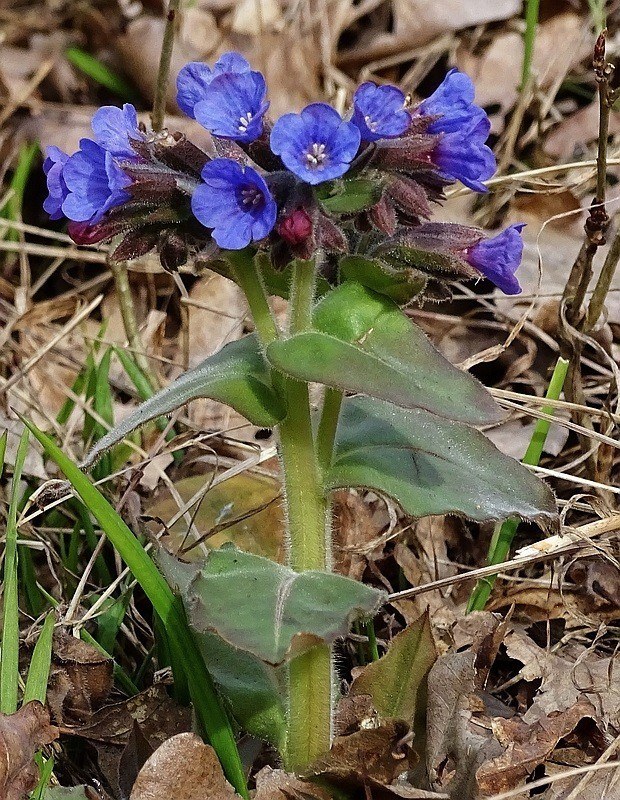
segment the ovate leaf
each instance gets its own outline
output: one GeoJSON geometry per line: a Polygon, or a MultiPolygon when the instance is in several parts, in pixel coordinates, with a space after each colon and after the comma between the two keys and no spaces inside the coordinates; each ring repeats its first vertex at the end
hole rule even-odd
{"type": "Polygon", "coordinates": [[[367,695],[371,697],[373,706],[383,719],[402,719],[413,725],[419,693],[423,686],[429,671],[437,659],[437,654],[431,630],[428,611],[418,619],[394,637],[386,654],[377,661],[370,663],[353,682],[350,689],[350,695],[367,695]]]}
{"type": "Polygon", "coordinates": [[[512,516],[535,521],[547,528],[557,527],[557,516],[554,496],[548,487],[517,461],[503,454],[480,432],[465,425],[440,418],[421,409],[405,410],[368,398],[359,397],[345,399],[337,431],[334,461],[325,481],[331,489],[357,486],[371,488],[396,499],[407,513],[415,517],[444,514],[454,514],[478,521],[502,520],[512,516]]]}
{"type": "Polygon", "coordinates": [[[350,623],[357,617],[373,615],[385,600],[385,593],[337,574],[311,570],[299,573],[264,558],[241,551],[233,546],[226,546],[220,549],[211,551],[203,565],[181,564],[170,556],[161,555],[160,564],[169,581],[178,588],[187,611],[190,623],[197,632],[215,632],[231,645],[254,655],[269,664],[277,665],[308,650],[320,642],[331,642],[348,632],[350,623]]]}
{"type": "Polygon", "coordinates": [[[472,424],[483,424],[501,419],[503,414],[490,395],[476,379],[452,365],[431,343],[422,330],[409,320],[393,301],[353,282],[346,282],[318,302],[314,316],[314,329],[271,344],[267,350],[267,357],[276,368],[294,377],[380,398],[407,408],[422,408],[445,417],[472,424]]]}
{"type": "Polygon", "coordinates": [[[182,375],[169,385],[144,402],[118,425],[99,440],[89,453],[83,465],[85,469],[90,469],[100,456],[134,430],[151,420],[171,412],[190,401],[199,398],[210,398],[231,406],[255,425],[263,427],[272,427],[284,417],[282,402],[271,386],[269,370],[254,336],[248,336],[227,344],[217,353],[182,375]]]}

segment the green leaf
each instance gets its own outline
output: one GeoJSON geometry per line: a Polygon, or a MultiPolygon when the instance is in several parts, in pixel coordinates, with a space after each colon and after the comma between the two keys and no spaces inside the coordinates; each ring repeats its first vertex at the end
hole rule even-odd
{"type": "Polygon", "coordinates": [[[268,664],[277,665],[307,651],[320,642],[331,642],[348,632],[350,622],[357,617],[373,615],[385,600],[385,593],[340,575],[314,570],[299,573],[262,557],[242,552],[232,545],[210,552],[204,564],[182,564],[172,557],[160,556],[161,569],[179,589],[191,624],[198,632],[216,632],[228,643],[257,657],[268,664]]]}
{"type": "Polygon", "coordinates": [[[322,206],[329,214],[354,214],[370,208],[379,201],[382,191],[382,186],[379,181],[366,179],[354,179],[334,182],[325,188],[321,187],[317,192],[322,206]]]}
{"type": "Polygon", "coordinates": [[[232,715],[242,729],[248,733],[281,749],[285,737],[286,719],[282,688],[278,681],[279,670],[266,664],[258,658],[245,651],[234,648],[215,633],[206,632],[195,635],[206,665],[222,695],[228,703],[232,715]]]}
{"type": "Polygon", "coordinates": [[[158,417],[169,413],[188,402],[198,398],[210,398],[231,406],[255,425],[263,427],[272,427],[284,417],[282,402],[271,386],[269,370],[254,336],[248,336],[225,346],[217,353],[182,375],[170,385],[155,394],[97,442],[86,457],[83,467],[88,470],[111,447],[120,441],[137,428],[158,417]]]}
{"type": "Polygon", "coordinates": [[[356,255],[346,255],[340,259],[339,265],[341,275],[344,279],[356,281],[365,287],[380,294],[388,297],[399,304],[405,304],[424,290],[428,277],[413,269],[409,268],[399,270],[377,259],[356,255]]]}
{"type": "Polygon", "coordinates": [[[421,409],[403,410],[386,403],[366,398],[359,397],[345,399],[337,431],[333,464],[326,476],[326,483],[331,489],[360,486],[376,490],[397,500],[406,512],[415,517],[444,514],[453,514],[477,521],[502,520],[512,516],[535,521],[545,528],[557,528],[556,504],[551,490],[517,461],[503,454],[480,432],[465,425],[440,418],[421,409]]]}
{"type": "Polygon", "coordinates": [[[52,642],[55,619],[55,612],[49,612],[46,617],[33,652],[30,664],[23,697],[23,706],[31,701],[36,700],[44,705],[46,701],[47,688],[52,654],[52,642]]]}
{"type": "Polygon", "coordinates": [[[430,669],[437,659],[437,655],[427,611],[422,616],[394,637],[386,654],[381,658],[365,667],[352,683],[349,695],[369,695],[372,699],[372,705],[383,719],[402,719],[413,725],[420,691],[423,686],[430,669]]]}
{"type": "Polygon", "coordinates": [[[140,100],[140,96],[132,85],[108,67],[104,63],[87,52],[76,46],[71,46],[65,49],[65,56],[71,64],[92,79],[125,100],[140,100]]]}
{"type": "Polygon", "coordinates": [[[482,424],[500,420],[504,415],[489,394],[475,378],[452,365],[431,343],[422,330],[412,323],[392,301],[353,282],[346,282],[319,301],[314,314],[314,330],[298,334],[286,340],[273,342],[267,349],[267,357],[276,368],[294,377],[387,400],[405,408],[422,408],[442,416],[471,424],[482,424]]]}

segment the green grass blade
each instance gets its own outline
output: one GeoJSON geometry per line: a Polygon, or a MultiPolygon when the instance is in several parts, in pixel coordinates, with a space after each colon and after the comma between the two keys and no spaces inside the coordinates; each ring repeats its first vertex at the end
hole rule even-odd
{"type": "Polygon", "coordinates": [[[52,653],[52,642],[55,617],[54,612],[50,612],[46,617],[43,626],[32,655],[24,691],[23,704],[36,700],[45,705],[52,653]]]}
{"type": "Polygon", "coordinates": [[[125,100],[139,100],[139,95],[132,85],[99,60],[87,52],[76,46],[70,46],[65,51],[65,56],[72,65],[94,81],[125,100]]]}
{"type": "Polygon", "coordinates": [[[39,780],[37,785],[30,796],[30,800],[44,800],[53,771],[54,765],[54,757],[52,756],[46,760],[40,752],[35,755],[35,761],[39,769],[39,780]]]}
{"type": "Polygon", "coordinates": [[[0,479],[3,473],[6,454],[7,442],[8,436],[8,432],[6,429],[0,436],[0,479]]]}
{"type": "Polygon", "coordinates": [[[20,575],[21,584],[25,597],[28,613],[37,618],[45,606],[45,601],[38,587],[35,568],[34,566],[31,548],[25,545],[20,545],[18,548],[18,564],[20,575]]]}
{"type": "MultiPolygon", "coordinates": [[[[519,521],[515,519],[509,519],[496,526],[489,548],[487,563],[491,565],[503,563],[508,557],[512,543],[518,527],[519,521]]],[[[539,419],[536,424],[529,445],[521,462],[531,466],[537,466],[541,458],[544,446],[551,424],[551,419],[539,419]]],[[[478,581],[469,599],[466,613],[483,610],[490,596],[496,577],[492,575],[478,581]]],[[[555,400],[559,399],[566,377],[570,361],[559,357],[556,363],[545,398],[555,400]]],[[[553,406],[544,406],[542,410],[544,414],[553,415],[554,411],[553,406]]]]}
{"type": "MultiPolygon", "coordinates": [[[[21,145],[16,166],[10,184],[12,194],[0,216],[12,220],[20,220],[21,212],[26,185],[35,160],[40,150],[39,145],[35,143],[21,145]]],[[[19,240],[19,232],[13,228],[8,228],[0,237],[15,241],[19,240]]]]}
{"type": "Polygon", "coordinates": [[[142,401],[147,400],[154,395],[154,390],[150,382],[130,354],[125,350],[119,347],[114,347],[114,352],[134,386],[139,396],[142,401]]]}
{"type": "Polygon", "coordinates": [[[90,510],[141,586],[165,626],[172,645],[181,654],[186,670],[197,719],[218,755],[228,779],[243,797],[248,797],[243,769],[229,719],[221,705],[217,692],[184,616],[182,606],[147,553],[117,512],[90,481],[50,438],[29,421],[23,420],[43,447],[46,453],[60,468],[86,506],[90,510]]]}
{"type": "Polygon", "coordinates": [[[28,428],[22,434],[16,455],[7,523],[3,582],[4,584],[2,635],[2,648],[0,662],[0,713],[10,714],[17,711],[19,671],[19,619],[17,565],[17,513],[19,502],[19,491],[22,471],[28,448],[28,428]]]}
{"type": "Polygon", "coordinates": [[[526,25],[524,37],[524,53],[522,67],[522,74],[521,91],[523,91],[530,78],[536,37],[538,26],[540,0],[527,0],[526,9],[526,25]]]}

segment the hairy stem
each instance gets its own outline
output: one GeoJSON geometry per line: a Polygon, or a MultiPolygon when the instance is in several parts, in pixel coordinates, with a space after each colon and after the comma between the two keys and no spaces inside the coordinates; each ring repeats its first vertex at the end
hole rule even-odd
{"type": "Polygon", "coordinates": [[[152,127],[155,132],[160,131],[163,127],[164,123],[167,88],[174,41],[176,16],[180,6],[180,0],[170,0],[168,9],[157,77],[152,115],[152,127]]]}
{"type": "Polygon", "coordinates": [[[328,469],[330,465],[332,457],[336,433],[343,397],[343,393],[337,389],[326,386],[321,415],[317,433],[317,457],[320,469],[324,471],[328,469]]]}

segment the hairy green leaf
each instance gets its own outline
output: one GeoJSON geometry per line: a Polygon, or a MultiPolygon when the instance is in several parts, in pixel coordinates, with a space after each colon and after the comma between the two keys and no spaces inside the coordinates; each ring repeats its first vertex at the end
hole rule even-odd
{"type": "Polygon", "coordinates": [[[277,665],[306,651],[321,642],[331,642],[347,633],[351,621],[357,617],[374,614],[386,598],[383,592],[340,575],[314,570],[299,573],[262,557],[243,552],[231,545],[210,552],[204,564],[182,564],[169,556],[160,555],[160,566],[171,582],[177,586],[187,611],[190,624],[199,632],[215,632],[231,645],[254,655],[268,664],[277,665]]]}
{"type": "Polygon", "coordinates": [[[550,489],[517,461],[503,454],[480,432],[463,424],[443,419],[421,409],[403,410],[384,402],[358,397],[345,399],[337,432],[333,464],[326,477],[326,483],[332,489],[355,486],[371,488],[396,499],[407,513],[415,517],[444,514],[454,514],[478,521],[502,520],[512,516],[535,521],[547,528],[557,527],[556,503],[550,489]]]}
{"type": "Polygon", "coordinates": [[[99,440],[89,453],[83,465],[84,469],[90,469],[102,454],[137,428],[149,421],[172,411],[190,401],[199,398],[210,398],[231,406],[254,424],[263,427],[273,427],[284,415],[282,402],[271,386],[268,367],[260,351],[257,339],[253,336],[248,336],[224,346],[221,350],[181,376],[171,384],[148,399],[118,425],[99,440]]]}
{"type": "Polygon", "coordinates": [[[437,654],[431,630],[428,611],[418,619],[394,637],[386,654],[377,661],[370,663],[354,680],[350,689],[350,695],[369,695],[372,699],[372,704],[383,719],[402,719],[413,725],[419,694],[428,673],[437,658],[437,654]]]}
{"type": "Polygon", "coordinates": [[[501,419],[503,414],[489,394],[475,378],[452,365],[431,343],[422,330],[412,323],[392,301],[353,282],[346,282],[326,296],[316,307],[314,317],[314,330],[295,335],[287,340],[273,342],[267,349],[267,357],[276,368],[294,377],[387,400],[405,408],[422,408],[444,417],[472,424],[483,424],[501,419]]]}
{"type": "Polygon", "coordinates": [[[321,204],[325,210],[332,214],[353,214],[370,208],[379,201],[382,191],[382,186],[378,181],[361,178],[334,182],[317,190],[321,204]]]}
{"type": "Polygon", "coordinates": [[[340,275],[345,279],[356,281],[369,289],[386,296],[400,305],[408,302],[423,291],[428,280],[427,276],[411,268],[397,269],[377,259],[358,255],[346,255],[339,260],[340,275]]]}

